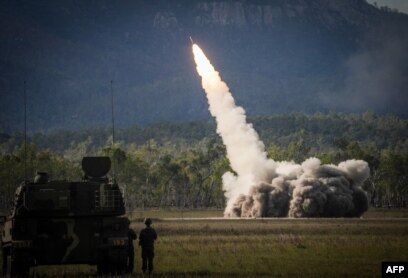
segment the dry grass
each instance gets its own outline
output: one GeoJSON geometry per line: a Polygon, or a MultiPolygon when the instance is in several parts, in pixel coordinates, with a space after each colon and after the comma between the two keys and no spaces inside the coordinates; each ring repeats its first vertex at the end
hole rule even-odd
{"type": "MultiPolygon", "coordinates": [[[[202,219],[188,220],[186,216],[195,218],[219,216],[223,211],[183,211],[183,219],[163,219],[167,217],[179,218],[180,211],[144,211],[142,216],[138,213],[132,215],[132,227],[138,231],[144,226],[140,220],[147,216],[154,218],[154,228],[158,231],[159,238],[156,244],[155,273],[154,277],[317,277],[381,277],[381,261],[408,261],[408,223],[407,210],[371,210],[361,219],[230,219],[202,219]]],[[[95,275],[95,267],[85,266],[75,266],[55,267],[38,267],[32,271],[39,277],[87,277],[95,275]]],[[[136,247],[135,274],[131,277],[140,277],[139,270],[141,266],[140,249],[136,247]]]]}
{"type": "MultiPolygon", "coordinates": [[[[187,218],[216,218],[223,217],[223,209],[207,209],[203,210],[195,209],[190,209],[164,208],[162,209],[139,209],[132,211],[128,213],[128,217],[134,221],[143,221],[144,218],[148,217],[157,219],[168,218],[178,218],[182,219],[187,218]]],[[[390,209],[386,208],[371,208],[361,217],[365,219],[378,218],[408,218],[408,208],[394,208],[390,209]]]]}
{"type": "Polygon", "coordinates": [[[260,220],[204,221],[170,221],[156,222],[156,228],[161,236],[157,244],[157,271],[163,273],[183,274],[187,273],[250,276],[299,277],[366,276],[371,277],[380,275],[381,260],[408,260],[408,220],[349,220],[345,219],[325,220],[287,220],[279,219],[277,220],[260,220]]]}

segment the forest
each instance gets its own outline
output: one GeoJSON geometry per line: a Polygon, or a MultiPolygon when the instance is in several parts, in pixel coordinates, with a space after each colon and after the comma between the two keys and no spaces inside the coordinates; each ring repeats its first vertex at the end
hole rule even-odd
{"type": "MultiPolygon", "coordinates": [[[[115,177],[124,193],[127,209],[131,210],[143,208],[222,208],[226,205],[222,189],[222,174],[230,169],[225,149],[216,131],[214,121],[198,121],[196,122],[171,122],[117,129],[115,133],[115,141],[112,145],[112,131],[110,127],[83,130],[28,134],[26,148],[24,144],[24,134],[0,134],[0,211],[8,210],[13,200],[16,187],[23,181],[27,171],[27,180],[32,180],[38,170],[47,172],[52,180],[80,180],[83,175],[81,168],[82,156],[103,155],[111,157],[113,168],[109,175],[115,177]]],[[[299,113],[249,118],[265,144],[265,150],[270,158],[279,161],[294,161],[300,163],[309,157],[316,157],[326,164],[335,164],[348,159],[363,159],[369,163],[371,175],[364,185],[372,206],[400,207],[405,206],[408,196],[408,121],[394,116],[381,116],[368,112],[363,114],[341,114],[337,113],[308,115],[299,113]]]]}

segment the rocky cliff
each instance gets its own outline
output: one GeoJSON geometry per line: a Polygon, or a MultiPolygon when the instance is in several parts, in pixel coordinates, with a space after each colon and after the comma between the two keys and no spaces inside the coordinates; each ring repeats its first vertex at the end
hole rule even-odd
{"type": "MultiPolygon", "coordinates": [[[[301,0],[271,1],[242,1],[197,1],[192,5],[190,11],[193,15],[192,23],[198,26],[231,26],[235,27],[254,26],[274,27],[280,24],[284,24],[288,21],[307,22],[319,23],[323,26],[328,28],[343,25],[351,26],[361,29],[367,29],[374,20],[373,16],[381,16],[381,12],[364,1],[352,0],[311,1],[301,0]]],[[[155,14],[154,21],[154,26],[158,28],[170,28],[181,26],[178,19],[179,16],[174,11],[160,11],[155,14]]]]}

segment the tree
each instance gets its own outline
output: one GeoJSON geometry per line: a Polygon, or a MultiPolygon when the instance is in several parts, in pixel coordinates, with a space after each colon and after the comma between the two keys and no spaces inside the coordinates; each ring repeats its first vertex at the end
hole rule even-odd
{"type": "Polygon", "coordinates": [[[387,150],[382,153],[380,168],[381,174],[382,172],[382,177],[380,182],[385,194],[386,201],[397,206],[401,206],[403,202],[407,202],[406,198],[408,195],[408,154],[404,153],[400,153],[393,151],[387,150]]]}

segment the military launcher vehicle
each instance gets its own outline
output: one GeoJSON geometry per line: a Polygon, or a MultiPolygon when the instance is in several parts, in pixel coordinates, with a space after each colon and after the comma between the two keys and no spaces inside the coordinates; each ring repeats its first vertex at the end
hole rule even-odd
{"type": "Polygon", "coordinates": [[[49,181],[47,173],[38,173],[34,182],[25,182],[17,188],[13,208],[9,216],[5,217],[1,236],[2,240],[3,270],[8,277],[19,277],[28,275],[30,267],[41,265],[82,264],[97,265],[98,274],[123,273],[127,272],[129,220],[124,216],[125,210],[122,193],[114,180],[109,180],[106,176],[110,169],[111,163],[109,157],[84,157],[82,163],[82,167],[85,173],[83,180],[75,182],[71,181],[49,181]]]}

